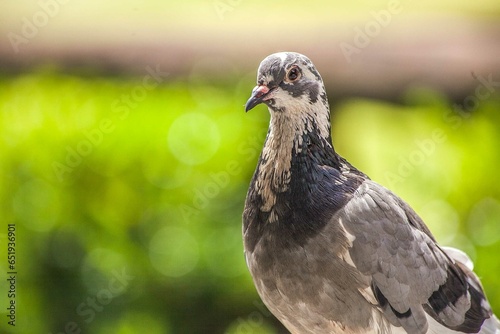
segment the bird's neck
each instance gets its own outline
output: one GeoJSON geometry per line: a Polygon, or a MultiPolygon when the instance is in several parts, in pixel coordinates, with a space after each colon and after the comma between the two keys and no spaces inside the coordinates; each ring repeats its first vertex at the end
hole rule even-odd
{"type": "Polygon", "coordinates": [[[330,132],[330,125],[328,113],[319,123],[316,119],[317,116],[306,113],[299,115],[280,112],[272,114],[268,133],[262,153],[262,158],[271,161],[276,164],[274,168],[280,170],[287,170],[294,161],[297,156],[307,155],[310,147],[314,145],[322,147],[325,152],[334,153],[330,132]]]}
{"type": "Polygon", "coordinates": [[[287,112],[272,112],[270,126],[263,150],[261,154],[254,184],[255,189],[262,199],[263,203],[261,211],[271,211],[281,193],[294,192],[293,185],[299,182],[309,182],[308,178],[314,165],[330,165],[335,164],[336,155],[332,145],[330,131],[329,114],[323,110],[323,117],[312,110],[301,113],[287,112]]]}

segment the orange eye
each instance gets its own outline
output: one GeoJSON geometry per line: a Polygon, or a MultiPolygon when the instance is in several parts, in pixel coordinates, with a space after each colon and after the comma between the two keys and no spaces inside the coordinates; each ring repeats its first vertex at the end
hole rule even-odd
{"type": "Polygon", "coordinates": [[[300,70],[297,67],[293,67],[288,71],[287,76],[288,81],[292,82],[297,80],[299,79],[301,74],[300,70]]]}

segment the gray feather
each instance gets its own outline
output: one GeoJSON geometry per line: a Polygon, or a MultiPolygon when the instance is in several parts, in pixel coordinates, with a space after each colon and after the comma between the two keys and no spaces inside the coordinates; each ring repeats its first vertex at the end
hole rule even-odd
{"type": "MultiPolygon", "coordinates": [[[[356,267],[362,273],[372,277],[374,285],[387,300],[388,304],[383,310],[387,317],[396,326],[403,326],[408,333],[426,333],[427,322],[423,306],[435,291],[448,280],[449,258],[436,244],[432,236],[419,229],[422,224],[412,209],[391,192],[372,181],[366,181],[358,189],[351,200],[333,217],[332,223],[340,219],[347,232],[355,237],[349,252],[356,267]],[[415,220],[411,224],[410,219],[415,220]]],[[[452,325],[457,325],[463,322],[465,313],[470,309],[469,299],[465,296],[452,306],[446,308],[438,315],[443,322],[452,325]]]]}

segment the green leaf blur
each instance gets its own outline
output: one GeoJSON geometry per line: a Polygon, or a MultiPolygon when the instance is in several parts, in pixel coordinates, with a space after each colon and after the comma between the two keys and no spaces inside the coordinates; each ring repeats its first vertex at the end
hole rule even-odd
{"type": "MultiPolygon", "coordinates": [[[[152,87],[144,85],[144,77],[108,77],[76,76],[47,71],[0,79],[0,160],[1,176],[0,199],[3,222],[17,224],[18,305],[17,333],[112,333],[123,334],[144,332],[153,333],[279,333],[276,324],[257,296],[245,264],[241,238],[241,216],[246,191],[266,134],[269,114],[263,105],[245,114],[243,106],[254,84],[254,76],[239,76],[226,83],[203,82],[192,79],[170,79],[152,87]]],[[[408,91],[401,104],[362,99],[351,99],[334,106],[332,131],[337,151],[374,179],[396,192],[416,209],[442,244],[459,247],[471,256],[495,311],[500,313],[500,289],[497,276],[500,271],[500,189],[498,181],[500,130],[500,100],[492,95],[462,109],[434,91],[418,87],[408,91]]],[[[12,329],[5,322],[7,310],[2,306],[0,332],[11,333],[12,329]]],[[[7,282],[2,281],[0,303],[7,306],[7,282]]],[[[1,260],[0,268],[7,273],[7,262],[1,260]]],[[[6,238],[6,231],[0,231],[2,246],[6,238]]]]}

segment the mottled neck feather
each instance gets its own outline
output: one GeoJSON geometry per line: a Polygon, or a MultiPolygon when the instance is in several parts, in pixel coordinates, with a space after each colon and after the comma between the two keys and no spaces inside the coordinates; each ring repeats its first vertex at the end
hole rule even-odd
{"type": "MultiPolygon", "coordinates": [[[[315,103],[296,103],[294,107],[279,111],[274,111],[270,107],[271,115],[270,126],[259,164],[257,177],[255,181],[255,189],[262,199],[263,203],[260,210],[271,213],[270,221],[274,220],[272,209],[276,205],[277,194],[285,192],[289,189],[292,177],[298,177],[292,174],[292,164],[302,159],[297,159],[297,157],[309,155],[308,146],[312,144],[320,146],[322,151],[326,152],[325,159],[336,157],[331,140],[328,104],[320,100],[315,103]]],[[[326,160],[323,164],[329,164],[326,160]]]]}

